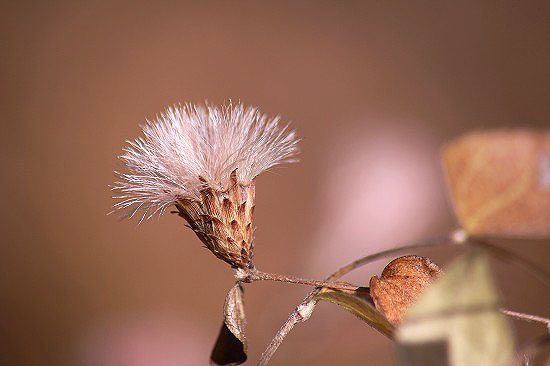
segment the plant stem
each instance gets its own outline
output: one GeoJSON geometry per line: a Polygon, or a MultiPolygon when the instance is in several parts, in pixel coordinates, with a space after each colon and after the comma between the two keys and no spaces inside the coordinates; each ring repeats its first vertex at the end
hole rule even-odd
{"type": "Polygon", "coordinates": [[[550,319],[534,315],[517,312],[505,309],[499,309],[502,313],[511,317],[530,322],[537,322],[545,324],[546,327],[549,334],[550,334],[550,319]]]}
{"type": "Polygon", "coordinates": [[[342,282],[334,282],[315,280],[307,279],[279,274],[268,273],[254,269],[246,273],[247,275],[245,281],[249,282],[270,280],[271,281],[275,281],[299,284],[308,285],[318,287],[323,287],[337,290],[352,291],[358,290],[359,286],[354,285],[342,282]]]}

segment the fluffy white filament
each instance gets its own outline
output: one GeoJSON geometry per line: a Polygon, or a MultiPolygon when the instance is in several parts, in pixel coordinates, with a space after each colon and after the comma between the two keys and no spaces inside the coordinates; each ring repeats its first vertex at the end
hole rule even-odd
{"type": "Polygon", "coordinates": [[[231,172],[236,169],[239,183],[246,184],[267,169],[278,164],[295,161],[292,157],[298,152],[297,139],[294,131],[288,130],[288,125],[283,127],[279,126],[279,117],[269,119],[253,107],[245,107],[240,103],[236,105],[212,106],[180,105],[169,108],[152,122],[148,121],[143,128],[143,136],[128,144],[121,158],[129,170],[127,174],[117,173],[121,180],[115,183],[113,190],[120,193],[116,198],[121,200],[115,204],[115,209],[124,209],[131,218],[139,211],[143,212],[142,220],[162,213],[179,198],[187,198],[200,199],[199,190],[206,186],[222,191],[227,189],[231,172]]]}

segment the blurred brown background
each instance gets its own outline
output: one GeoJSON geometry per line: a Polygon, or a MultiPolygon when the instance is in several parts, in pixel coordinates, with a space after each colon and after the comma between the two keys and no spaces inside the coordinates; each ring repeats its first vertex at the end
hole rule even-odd
{"type": "MultiPolygon", "coordinates": [[[[113,203],[109,189],[124,141],[139,136],[139,125],[168,105],[181,101],[221,103],[230,99],[260,106],[264,112],[291,120],[302,138],[301,163],[271,171],[258,178],[256,264],[263,270],[320,278],[357,257],[404,242],[443,234],[455,227],[438,160],[439,143],[471,129],[504,126],[550,126],[550,3],[544,2],[415,2],[229,2],[56,1],[3,3],[0,13],[0,102],[2,113],[2,189],[0,287],[0,365],[166,366],[206,364],[220,324],[225,293],[233,281],[230,269],[204,249],[179,218],[169,214],[138,226],[137,220],[120,222],[114,215],[106,215],[113,203]]],[[[393,364],[391,343],[344,311],[323,303],[309,322],[293,331],[274,358],[272,365],[393,364]]],[[[250,338],[249,364],[254,364],[276,330],[309,289],[299,286],[256,282],[246,288],[250,338]]],[[[495,262],[495,270],[507,307],[550,317],[549,291],[515,268],[495,262]]],[[[502,243],[550,270],[548,241],[502,243]]],[[[348,278],[363,284],[388,261],[378,261],[348,278]]],[[[544,330],[538,325],[516,324],[521,343],[544,330]]],[[[456,254],[454,250],[418,251],[444,265],[456,254]]]]}

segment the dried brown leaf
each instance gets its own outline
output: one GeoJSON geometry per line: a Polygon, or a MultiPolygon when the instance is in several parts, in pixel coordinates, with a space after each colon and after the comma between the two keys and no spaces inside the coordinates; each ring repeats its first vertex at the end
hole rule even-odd
{"type": "Polygon", "coordinates": [[[246,319],[244,310],[243,289],[240,283],[237,284],[231,288],[226,297],[224,309],[225,322],[228,328],[244,345],[246,350],[246,319]]]}
{"type": "Polygon", "coordinates": [[[550,132],[537,132],[525,130],[502,130],[500,131],[476,132],[459,138],[444,146],[442,159],[447,175],[456,215],[462,226],[471,234],[489,234],[509,236],[550,236],[550,132]]]}
{"type": "Polygon", "coordinates": [[[384,269],[380,278],[373,276],[370,281],[370,294],[377,309],[384,314],[390,323],[397,325],[400,323],[408,309],[441,272],[440,268],[429,259],[425,257],[421,257],[413,255],[408,255],[397,258],[390,262],[384,269]]]}

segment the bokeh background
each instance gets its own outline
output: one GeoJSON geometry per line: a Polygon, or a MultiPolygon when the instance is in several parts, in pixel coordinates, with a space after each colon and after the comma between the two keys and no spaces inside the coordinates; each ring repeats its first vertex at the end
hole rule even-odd
{"type": "MultiPolygon", "coordinates": [[[[258,178],[256,264],[262,270],[320,278],[357,257],[406,242],[443,235],[456,226],[444,185],[438,154],[440,143],[472,129],[506,126],[549,127],[550,118],[550,2],[382,2],[354,1],[202,2],[78,1],[32,2],[3,2],[0,13],[0,78],[2,191],[0,277],[0,365],[144,366],[205,365],[220,326],[224,295],[233,282],[230,268],[210,255],[178,217],[169,214],[138,226],[138,220],[122,221],[108,214],[113,203],[109,189],[125,140],[139,136],[139,126],[171,103],[234,100],[259,106],[268,115],[279,114],[296,128],[303,139],[300,163],[271,171],[258,178]]],[[[309,322],[292,332],[273,359],[273,365],[393,364],[391,342],[332,304],[321,304],[309,322]]],[[[245,288],[250,336],[249,363],[253,365],[284,319],[309,290],[303,286],[257,282],[245,288]]],[[[513,266],[495,263],[494,270],[507,307],[550,317],[549,291],[513,266]]],[[[500,242],[550,270],[548,240],[531,242],[500,242]]],[[[388,262],[379,260],[349,277],[352,282],[365,283],[388,262]]],[[[456,249],[417,251],[443,265],[454,258],[456,249]]],[[[515,323],[520,344],[544,330],[538,325],[515,323]]]]}

